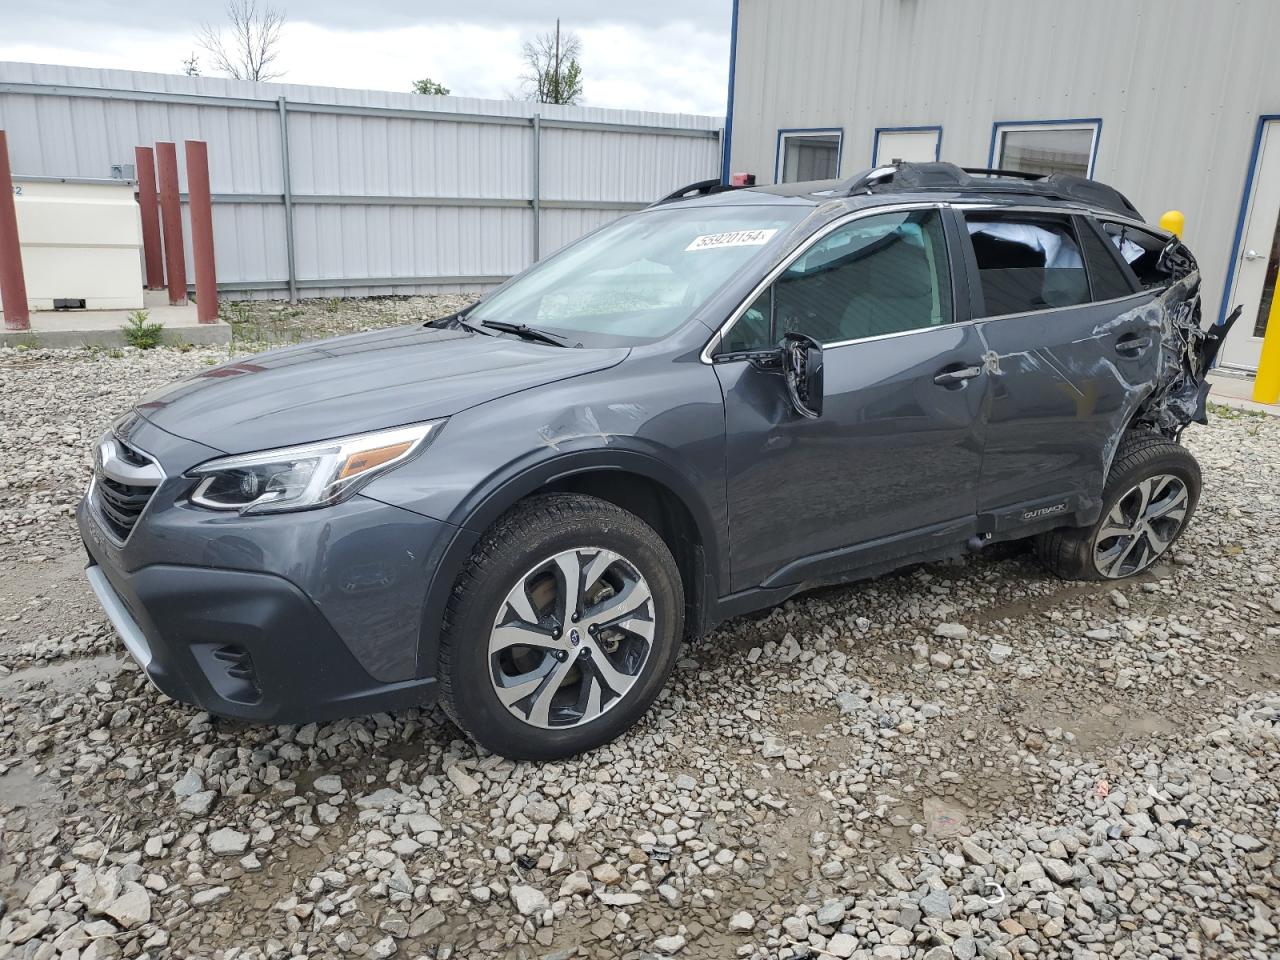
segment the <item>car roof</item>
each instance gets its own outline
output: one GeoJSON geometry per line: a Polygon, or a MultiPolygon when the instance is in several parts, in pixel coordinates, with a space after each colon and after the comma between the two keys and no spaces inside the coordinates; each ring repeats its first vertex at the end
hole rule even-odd
{"type": "Polygon", "coordinates": [[[954,163],[898,163],[866,170],[850,178],[734,188],[722,187],[717,180],[694,184],[663,199],[659,204],[673,203],[722,204],[777,204],[822,206],[836,201],[848,208],[874,206],[916,199],[1043,206],[1047,209],[1085,210],[1097,215],[1116,216],[1139,222],[1143,219],[1134,205],[1119,191],[1099,181],[1067,174],[1032,175],[1021,172],[957,167],[954,163]]]}

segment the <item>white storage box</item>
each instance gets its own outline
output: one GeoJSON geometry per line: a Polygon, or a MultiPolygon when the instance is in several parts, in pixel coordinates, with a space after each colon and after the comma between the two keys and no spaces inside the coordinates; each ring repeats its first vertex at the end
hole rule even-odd
{"type": "Polygon", "coordinates": [[[30,309],[51,310],[58,306],[54,301],[70,301],[70,305],[90,309],[139,309],[143,307],[140,213],[131,181],[14,177],[19,242],[30,309]]]}

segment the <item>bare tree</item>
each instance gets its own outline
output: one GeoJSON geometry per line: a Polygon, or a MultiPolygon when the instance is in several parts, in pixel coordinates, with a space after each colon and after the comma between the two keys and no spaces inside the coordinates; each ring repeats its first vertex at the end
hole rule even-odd
{"type": "Polygon", "coordinates": [[[523,45],[522,55],[528,71],[521,78],[527,98],[545,103],[568,104],[578,103],[583,94],[582,71],[578,60],[581,50],[580,39],[570,31],[561,35],[560,22],[557,18],[554,33],[541,34],[523,45]]]}
{"type": "Polygon", "coordinates": [[[183,73],[188,76],[200,76],[199,61],[196,53],[193,50],[189,57],[183,61],[183,73]]]}
{"type": "Polygon", "coordinates": [[[228,0],[226,11],[229,27],[216,27],[208,23],[203,24],[197,38],[198,44],[209,54],[214,68],[240,80],[266,81],[280,77],[283,72],[273,67],[277,59],[282,29],[286,20],[285,13],[264,3],[261,7],[256,0],[228,0]]]}

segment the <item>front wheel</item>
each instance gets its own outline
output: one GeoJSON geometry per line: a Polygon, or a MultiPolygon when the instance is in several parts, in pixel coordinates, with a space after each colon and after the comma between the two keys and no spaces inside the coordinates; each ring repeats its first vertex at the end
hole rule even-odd
{"type": "Polygon", "coordinates": [[[1197,461],[1185,448],[1157,434],[1131,433],[1123,439],[1104,488],[1102,513],[1090,527],[1058,529],[1037,537],[1037,553],[1049,569],[1066,579],[1089,580],[1123,579],[1145,571],[1169,551],[1193,515],[1201,493],[1201,473],[1197,461]]]}
{"type": "Polygon", "coordinates": [[[684,596],[676,565],[664,541],[638,517],[608,502],[587,496],[553,494],[529,498],[500,518],[482,538],[455,587],[446,614],[438,671],[443,708],[474,741],[510,759],[555,759],[579,754],[616,738],[644,714],[662,688],[674,664],[683,627],[684,596]]]}

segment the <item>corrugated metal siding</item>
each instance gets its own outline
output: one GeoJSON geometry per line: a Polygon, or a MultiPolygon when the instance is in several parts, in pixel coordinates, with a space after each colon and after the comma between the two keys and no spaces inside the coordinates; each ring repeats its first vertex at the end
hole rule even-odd
{"type": "Polygon", "coordinates": [[[1094,176],[1123,190],[1150,221],[1172,207],[1187,214],[1187,238],[1202,264],[1207,306],[1217,315],[1258,117],[1280,113],[1280,59],[1272,53],[1280,30],[1280,5],[1271,0],[1207,3],[1202,0],[1075,0],[1071,3],[1031,3],[1024,0],[740,0],[731,152],[733,169],[753,171],[765,182],[773,177],[778,128],[843,127],[842,176],[870,166],[875,127],[942,124],[942,159],[968,166],[986,166],[994,122],[1102,117],[1094,176]]]}
{"type": "Polygon", "coordinates": [[[326,296],[481,289],[486,283],[359,282],[421,277],[498,278],[523,270],[533,260],[534,114],[542,116],[540,198],[602,205],[605,209],[541,209],[541,256],[626,212],[608,204],[646,204],[679,186],[717,174],[722,118],[276,84],[0,62],[0,128],[7,129],[15,174],[105,178],[113,163],[133,163],[133,146],[163,140],[202,139],[208,141],[219,283],[247,285],[268,281],[258,292],[277,294],[288,273],[278,97],[286,97],[296,265],[300,294],[326,296]],[[24,84],[123,91],[133,96],[229,98],[228,102],[167,102],[22,92],[24,84]],[[440,117],[437,113],[509,118],[501,124],[440,117]],[[558,122],[623,125],[630,131],[556,126],[558,122]],[[407,112],[370,116],[342,112],[347,107],[407,112]],[[305,280],[327,280],[329,285],[308,287],[305,280]],[[474,201],[502,201],[505,205],[479,205],[474,201]]]}

